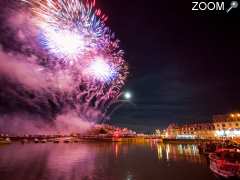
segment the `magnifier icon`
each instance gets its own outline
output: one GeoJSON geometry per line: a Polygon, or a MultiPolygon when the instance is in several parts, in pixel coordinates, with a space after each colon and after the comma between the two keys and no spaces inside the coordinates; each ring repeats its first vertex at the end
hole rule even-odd
{"type": "Polygon", "coordinates": [[[237,8],[238,6],[238,2],[236,1],[232,1],[229,8],[227,9],[227,13],[231,12],[229,11],[232,10],[233,8],[237,8]]]}

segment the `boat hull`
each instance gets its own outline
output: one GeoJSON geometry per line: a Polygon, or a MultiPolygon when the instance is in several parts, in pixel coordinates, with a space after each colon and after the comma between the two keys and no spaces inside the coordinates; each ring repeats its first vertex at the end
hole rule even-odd
{"type": "Polygon", "coordinates": [[[220,177],[227,178],[236,178],[240,179],[240,171],[239,164],[235,164],[227,162],[223,160],[218,160],[215,155],[215,153],[211,153],[209,156],[210,162],[210,170],[215,174],[220,177]]]}

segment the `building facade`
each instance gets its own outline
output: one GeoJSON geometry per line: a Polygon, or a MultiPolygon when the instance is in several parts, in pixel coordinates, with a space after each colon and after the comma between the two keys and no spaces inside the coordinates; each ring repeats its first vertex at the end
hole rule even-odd
{"type": "Polygon", "coordinates": [[[240,113],[231,113],[233,114],[218,115],[214,115],[211,122],[205,123],[197,123],[180,125],[174,124],[170,124],[166,130],[164,130],[164,135],[162,135],[166,138],[179,139],[206,139],[227,138],[240,138],[240,113]]]}

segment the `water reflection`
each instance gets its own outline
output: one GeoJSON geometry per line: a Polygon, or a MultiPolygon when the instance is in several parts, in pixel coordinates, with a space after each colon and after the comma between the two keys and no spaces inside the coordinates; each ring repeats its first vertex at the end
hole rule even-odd
{"type": "Polygon", "coordinates": [[[197,145],[191,144],[184,144],[186,145],[181,144],[175,145],[177,144],[156,144],[158,157],[159,160],[162,160],[166,159],[167,161],[172,160],[176,160],[174,161],[181,160],[185,160],[196,163],[205,163],[206,161],[205,159],[201,157],[198,151],[197,145]]]}
{"type": "Polygon", "coordinates": [[[119,152],[119,144],[117,143],[114,145],[115,157],[118,158],[119,152]]]}
{"type": "Polygon", "coordinates": [[[84,144],[79,145],[75,144],[58,144],[60,145],[42,144],[37,145],[35,144],[24,145],[26,146],[18,145],[13,145],[0,149],[1,156],[0,157],[0,177],[7,180],[14,179],[18,180],[25,179],[35,179],[64,180],[87,179],[92,179],[94,174],[95,168],[95,164],[96,156],[102,153],[103,149],[109,152],[110,148],[106,149],[103,144],[88,145],[84,144]]]}
{"type": "Polygon", "coordinates": [[[18,144],[14,144],[7,146],[0,146],[0,179],[5,180],[119,180],[124,180],[159,179],[160,177],[164,177],[164,179],[180,179],[189,180],[194,178],[196,179],[211,179],[213,178],[206,164],[200,165],[205,162],[198,153],[197,147],[194,145],[183,145],[161,144],[156,143],[138,144],[104,143],[89,143],[84,144],[28,144],[24,145],[18,144]],[[187,173],[187,177],[183,172],[190,163],[194,163],[191,166],[191,174],[187,173]]]}

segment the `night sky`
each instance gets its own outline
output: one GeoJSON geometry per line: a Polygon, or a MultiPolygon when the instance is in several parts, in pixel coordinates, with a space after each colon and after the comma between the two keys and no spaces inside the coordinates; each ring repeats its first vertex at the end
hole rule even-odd
{"type": "MultiPolygon", "coordinates": [[[[136,105],[136,107],[127,104],[116,112],[114,117],[112,123],[140,130],[150,130],[157,127],[163,128],[172,122],[180,123],[197,122],[203,122],[211,120],[213,114],[229,113],[240,109],[240,101],[239,94],[240,90],[239,79],[239,72],[240,68],[239,57],[239,42],[240,38],[239,33],[239,8],[233,10],[228,14],[224,11],[211,11],[201,12],[191,11],[192,5],[191,1],[181,1],[143,0],[119,1],[101,0],[103,8],[110,17],[109,24],[116,33],[119,38],[126,53],[126,57],[130,66],[130,76],[125,89],[130,91],[134,94],[132,100],[136,105]]],[[[229,4],[226,2],[225,7],[227,8],[229,4]]]]}
{"type": "MultiPolygon", "coordinates": [[[[240,110],[240,100],[239,95],[240,91],[239,74],[240,67],[239,56],[240,9],[234,9],[228,14],[224,11],[192,11],[192,2],[175,0],[168,1],[156,0],[98,0],[98,5],[109,17],[107,24],[121,41],[121,46],[125,52],[125,56],[130,68],[130,74],[124,90],[132,92],[133,96],[131,100],[135,105],[126,104],[116,111],[110,123],[143,131],[149,131],[158,127],[163,129],[170,123],[175,122],[179,124],[191,122],[203,122],[210,121],[213,114],[229,113],[240,110]]],[[[15,106],[11,106],[11,99],[6,99],[5,94],[2,93],[0,101],[0,112],[8,110],[15,106]]],[[[6,33],[1,30],[0,38],[4,38],[6,33]]],[[[1,83],[2,88],[0,92],[4,92],[5,83],[1,83]]],[[[25,105],[20,102],[18,107],[22,107],[25,105]]],[[[229,1],[224,7],[229,7],[229,1]]],[[[45,114],[45,110],[39,112],[45,114]]],[[[26,108],[31,111],[30,107],[26,108]]]]}

